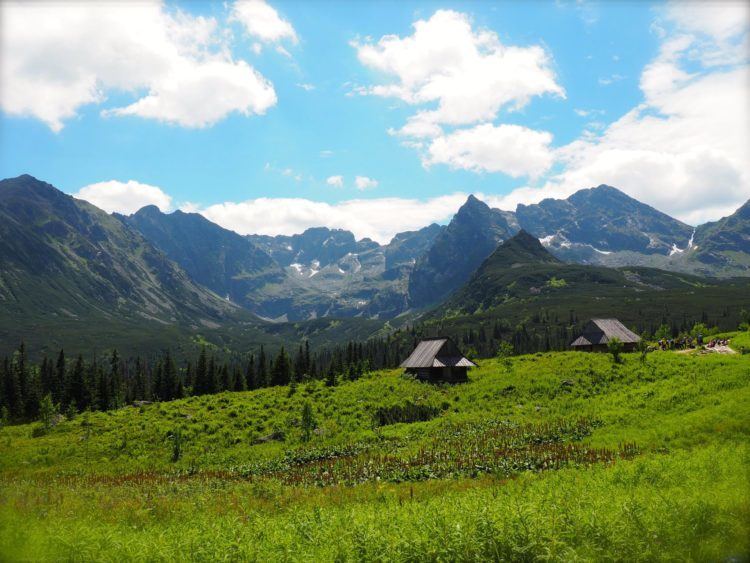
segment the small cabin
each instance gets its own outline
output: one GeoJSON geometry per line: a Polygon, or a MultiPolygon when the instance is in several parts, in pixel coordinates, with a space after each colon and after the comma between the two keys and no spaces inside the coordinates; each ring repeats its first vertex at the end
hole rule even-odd
{"type": "Polygon", "coordinates": [[[581,335],[571,343],[571,348],[575,350],[586,351],[606,351],[608,344],[612,338],[616,338],[622,342],[624,351],[633,351],[642,338],[628,329],[617,319],[609,318],[611,319],[592,319],[588,321],[584,327],[581,335]]]}
{"type": "Polygon", "coordinates": [[[418,380],[433,382],[446,382],[453,383],[464,382],[468,380],[467,372],[469,368],[478,366],[463,355],[456,344],[449,338],[445,337],[422,339],[408,358],[401,363],[400,367],[405,368],[406,372],[415,375],[418,380]]]}

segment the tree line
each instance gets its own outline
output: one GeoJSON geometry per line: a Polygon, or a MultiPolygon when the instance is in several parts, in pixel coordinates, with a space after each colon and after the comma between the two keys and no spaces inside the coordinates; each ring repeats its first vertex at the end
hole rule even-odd
{"type": "MultiPolygon", "coordinates": [[[[514,325],[504,319],[468,319],[460,323],[445,319],[412,325],[392,332],[387,335],[311,351],[309,341],[305,340],[289,353],[285,346],[269,352],[262,345],[256,353],[227,355],[215,348],[203,346],[197,356],[176,358],[168,349],[156,357],[121,358],[116,349],[102,357],[86,359],[80,354],[69,358],[62,349],[53,359],[45,356],[37,363],[30,362],[24,343],[0,362],[0,419],[17,422],[36,420],[53,412],[71,415],[87,410],[108,410],[139,401],[166,401],[193,395],[249,390],[278,385],[289,385],[292,393],[297,383],[313,379],[324,380],[327,385],[335,385],[344,380],[356,380],[368,371],[397,367],[423,337],[445,335],[452,337],[466,355],[473,359],[494,356],[502,346],[513,354],[566,349],[584,323],[573,309],[563,316],[559,311],[539,309],[523,322],[514,325]]],[[[646,324],[629,327],[648,337],[674,337],[692,330],[697,322],[709,324],[708,316],[704,312],[699,319],[671,317],[667,314],[646,324]]],[[[737,327],[733,319],[710,323],[725,329],[737,327]]],[[[750,314],[744,310],[739,313],[743,326],[750,326],[750,314]]]]}
{"type": "Polygon", "coordinates": [[[262,345],[258,352],[243,356],[235,355],[228,358],[204,346],[195,358],[175,358],[168,349],[154,358],[122,358],[115,349],[103,357],[87,359],[79,354],[69,358],[63,349],[52,359],[45,355],[38,363],[30,362],[24,342],[9,356],[5,356],[0,363],[0,420],[15,422],[26,422],[49,416],[50,404],[55,413],[64,413],[69,416],[88,410],[103,411],[142,401],[168,401],[188,396],[257,389],[264,387],[290,385],[293,389],[297,383],[319,378],[332,386],[343,380],[355,380],[371,370],[389,367],[398,362],[398,352],[389,349],[384,339],[374,342],[350,342],[345,345],[311,352],[309,342],[304,340],[291,355],[284,346],[270,354],[262,345]]]}

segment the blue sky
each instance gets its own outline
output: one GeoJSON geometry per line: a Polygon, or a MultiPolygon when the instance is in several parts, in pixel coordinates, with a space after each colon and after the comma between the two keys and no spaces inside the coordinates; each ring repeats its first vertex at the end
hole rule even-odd
{"type": "Polygon", "coordinates": [[[262,3],[205,3],[127,4],[78,5],[62,2],[33,6],[3,4],[0,171],[3,178],[29,173],[107,209],[129,212],[140,203],[195,210],[237,232],[296,232],[315,223],[353,229],[356,235],[386,240],[399,230],[447,219],[468,193],[478,193],[490,204],[509,209],[547,197],[564,197],[581,188],[605,182],[690,223],[719,218],[749,198],[747,100],[747,8],[741,4],[653,4],[645,2],[280,2],[262,3]],[[686,98],[710,99],[718,91],[727,98],[723,108],[707,102],[685,109],[686,98]],[[15,32],[28,18],[41,33],[15,32]],[[430,132],[415,134],[404,126],[416,120],[430,132]],[[193,82],[214,61],[219,70],[193,82]],[[133,104],[153,94],[153,106],[133,104]],[[186,91],[195,98],[190,104],[181,101],[186,91]],[[708,206],[700,190],[713,194],[708,206]],[[716,131],[706,131],[705,123],[716,123],[716,131]]]}

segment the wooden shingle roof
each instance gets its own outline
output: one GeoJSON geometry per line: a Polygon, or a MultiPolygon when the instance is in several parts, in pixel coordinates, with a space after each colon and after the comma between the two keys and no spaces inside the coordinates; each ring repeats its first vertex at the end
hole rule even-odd
{"type": "Polygon", "coordinates": [[[453,341],[448,338],[442,337],[421,340],[408,358],[401,363],[400,367],[405,368],[459,367],[476,367],[476,364],[461,354],[458,348],[453,341]]]}
{"type": "Polygon", "coordinates": [[[616,338],[625,343],[638,343],[641,339],[639,336],[628,329],[619,320],[612,318],[607,319],[591,319],[586,325],[583,330],[583,334],[571,343],[571,346],[587,346],[601,344],[607,344],[612,338],[616,338]]]}

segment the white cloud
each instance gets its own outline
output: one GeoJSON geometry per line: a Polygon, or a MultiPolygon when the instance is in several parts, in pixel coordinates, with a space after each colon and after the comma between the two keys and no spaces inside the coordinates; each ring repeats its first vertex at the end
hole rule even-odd
{"type": "Polygon", "coordinates": [[[233,4],[231,18],[241,23],[249,35],[265,43],[277,43],[284,40],[289,40],[292,44],[297,44],[298,40],[297,34],[290,22],[281,17],[277,11],[263,0],[238,0],[233,4]]]}
{"type": "Polygon", "coordinates": [[[297,86],[302,89],[306,91],[310,91],[315,90],[315,86],[313,84],[305,83],[298,83],[297,86]]]}
{"type": "Polygon", "coordinates": [[[564,90],[557,82],[550,55],[540,46],[517,47],[502,44],[494,31],[473,27],[468,15],[448,10],[438,10],[429,19],[415,21],[413,34],[403,38],[393,35],[382,36],[376,43],[369,39],[353,41],[360,63],[394,80],[367,87],[354,88],[356,93],[396,98],[419,108],[400,129],[390,129],[389,133],[404,138],[404,145],[417,149],[426,165],[444,163],[452,167],[478,171],[500,172],[514,176],[540,173],[549,166],[548,145],[551,139],[548,133],[509,125],[492,126],[502,110],[515,111],[527,105],[532,97],[549,94],[565,98],[564,90]],[[500,144],[510,138],[522,141],[533,153],[521,162],[502,156],[508,149],[500,144]]]}
{"type": "Polygon", "coordinates": [[[342,188],[344,184],[343,176],[339,175],[335,175],[327,178],[326,181],[327,184],[333,187],[340,188],[342,188]]]}
{"type": "Polygon", "coordinates": [[[750,22],[750,4],[739,0],[713,0],[709,2],[673,2],[666,7],[666,17],[679,26],[682,30],[710,35],[716,40],[723,41],[729,40],[747,31],[747,27],[750,22]]]}
{"type": "Polygon", "coordinates": [[[109,180],[88,185],[80,189],[77,193],[73,194],[76,198],[85,200],[94,205],[110,213],[117,212],[124,214],[132,214],[147,205],[154,205],[163,211],[169,211],[173,199],[158,187],[131,180],[124,182],[113,180],[109,180]]]}
{"type": "Polygon", "coordinates": [[[736,61],[737,46],[748,42],[747,5],[711,3],[701,4],[684,2],[668,5],[666,19],[659,23],[662,43],[659,55],[642,71],[640,83],[644,101],[597,134],[590,130],[580,139],[555,151],[556,158],[563,166],[562,172],[550,178],[541,189],[525,187],[495,200],[496,205],[508,209],[519,203],[532,203],[547,197],[565,197],[579,189],[605,183],[618,187],[633,197],[691,224],[717,219],[732,212],[750,197],[750,69],[746,51],[742,61],[736,61]],[[724,51],[726,64],[717,67],[702,55],[724,51]],[[737,18],[745,22],[743,26],[736,25],[737,18]],[[700,37],[687,32],[701,33],[700,37]]]}
{"type": "Polygon", "coordinates": [[[136,101],[123,107],[106,108],[105,115],[136,115],[188,127],[205,127],[235,111],[244,115],[261,114],[276,103],[276,95],[272,84],[245,62],[233,60],[218,22],[212,18],[190,16],[178,10],[168,10],[163,3],[155,1],[133,3],[109,2],[69,3],[31,2],[4,2],[0,4],[0,106],[9,114],[34,117],[43,121],[54,131],[61,131],[65,121],[76,116],[83,105],[104,103],[110,93],[117,92],[133,96],[136,101]]]}
{"type": "Polygon", "coordinates": [[[547,132],[537,131],[516,125],[501,125],[497,126],[487,123],[468,129],[463,129],[434,139],[427,149],[425,165],[446,164],[455,169],[463,169],[478,172],[503,172],[513,177],[529,176],[536,177],[546,172],[553,162],[553,154],[549,147],[553,136],[547,132]]]}
{"type": "Polygon", "coordinates": [[[419,105],[438,102],[435,110],[425,110],[418,119],[437,124],[463,125],[494,119],[503,106],[518,109],[526,105],[531,97],[547,93],[564,97],[564,90],[557,84],[548,53],[541,46],[519,47],[502,45],[495,33],[484,29],[473,30],[469,16],[454,11],[439,10],[428,20],[419,20],[413,24],[414,34],[403,38],[393,35],[382,36],[376,44],[369,41],[354,41],[353,45],[362,64],[386,75],[394,76],[395,81],[364,88],[361,93],[398,98],[412,105],[419,105]]]}
{"type": "Polygon", "coordinates": [[[434,222],[443,222],[449,219],[466,200],[467,194],[455,193],[425,200],[397,198],[355,199],[332,204],[299,198],[261,198],[238,203],[228,202],[209,206],[201,211],[204,216],[222,226],[242,234],[292,234],[299,233],[310,227],[323,226],[350,230],[358,238],[368,237],[381,243],[388,243],[397,232],[419,229],[434,222]]]}
{"type": "Polygon", "coordinates": [[[363,191],[369,189],[374,188],[378,186],[378,181],[374,179],[364,176],[356,176],[355,181],[355,186],[358,190],[363,191]]]}

